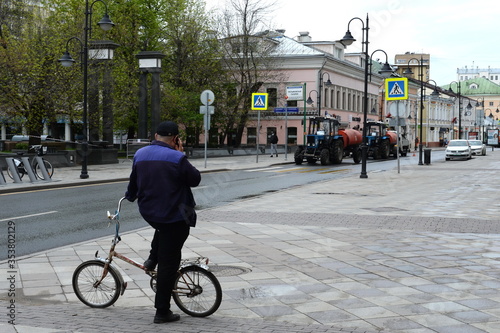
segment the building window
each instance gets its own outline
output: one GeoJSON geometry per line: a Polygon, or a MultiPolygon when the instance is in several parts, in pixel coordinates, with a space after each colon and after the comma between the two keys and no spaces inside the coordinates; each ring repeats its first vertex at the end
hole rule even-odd
{"type": "Polygon", "coordinates": [[[252,145],[252,144],[256,144],[256,128],[254,127],[248,127],[247,130],[247,144],[252,145]]]}
{"type": "Polygon", "coordinates": [[[297,107],[297,101],[295,100],[293,101],[287,101],[287,106],[290,107],[297,107]]]}
{"type": "Polygon", "coordinates": [[[346,98],[346,94],[344,91],[342,94],[342,109],[345,110],[346,106],[345,100],[346,98]]]}
{"type": "Polygon", "coordinates": [[[347,109],[350,110],[351,110],[351,93],[349,93],[348,96],[348,104],[347,109]]]}
{"type": "Polygon", "coordinates": [[[297,128],[295,127],[288,127],[288,134],[287,143],[292,145],[296,145],[297,143],[297,128]]]}
{"type": "Polygon", "coordinates": [[[334,108],[334,90],[331,90],[330,93],[330,107],[333,108],[334,108]]]}
{"type": "Polygon", "coordinates": [[[276,107],[277,105],[277,89],[275,88],[267,88],[266,92],[268,93],[268,107],[276,107]]]}

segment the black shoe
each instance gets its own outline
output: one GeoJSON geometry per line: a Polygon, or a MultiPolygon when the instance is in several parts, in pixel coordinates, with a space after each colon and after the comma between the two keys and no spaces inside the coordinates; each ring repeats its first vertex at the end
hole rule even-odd
{"type": "Polygon", "coordinates": [[[180,320],[180,316],[179,314],[175,314],[171,312],[167,313],[169,314],[163,315],[156,314],[154,318],[154,323],[159,324],[168,322],[172,322],[180,320]]]}
{"type": "Polygon", "coordinates": [[[144,262],[143,267],[144,265],[147,271],[150,271],[154,270],[157,264],[156,262],[151,259],[148,259],[144,262]]]}

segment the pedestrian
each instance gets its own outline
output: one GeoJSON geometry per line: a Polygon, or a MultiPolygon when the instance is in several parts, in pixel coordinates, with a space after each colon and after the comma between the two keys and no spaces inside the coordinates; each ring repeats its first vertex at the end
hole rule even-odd
{"type": "Polygon", "coordinates": [[[417,137],[415,137],[415,150],[417,150],[419,143],[419,138],[417,137]]]}
{"type": "Polygon", "coordinates": [[[170,309],[171,296],[181,259],[181,253],[184,243],[189,235],[190,227],[194,227],[196,223],[195,203],[191,188],[197,186],[201,180],[200,172],[191,164],[183,153],[184,149],[179,136],[178,125],[171,121],[166,121],[159,124],[155,134],[155,140],[148,146],[141,148],[135,153],[127,191],[124,197],[132,202],[137,199],[140,214],[155,230],[148,259],[143,263],[147,270],[153,270],[158,264],[157,277],[157,289],[155,299],[156,313],[154,317],[154,323],[174,322],[180,319],[179,314],[174,314],[170,309]]]}
{"type": "Polygon", "coordinates": [[[271,146],[271,153],[270,157],[273,157],[273,150],[275,154],[277,158],[278,156],[277,148],[278,138],[274,132],[271,132],[270,140],[271,146]]]}

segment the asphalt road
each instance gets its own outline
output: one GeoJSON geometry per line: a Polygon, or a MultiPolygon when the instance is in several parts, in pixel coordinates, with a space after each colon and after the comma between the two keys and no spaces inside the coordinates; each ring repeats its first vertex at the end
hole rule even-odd
{"type": "MultiPolygon", "coordinates": [[[[113,232],[107,226],[106,211],[114,212],[119,198],[123,196],[127,185],[126,181],[103,184],[80,186],[14,193],[2,196],[2,209],[0,223],[6,224],[10,220],[16,220],[17,254],[20,256],[104,236],[113,232]]],[[[201,185],[193,190],[198,210],[222,205],[232,202],[314,182],[341,176],[360,167],[351,163],[345,163],[338,166],[302,165],[304,166],[286,165],[279,167],[208,173],[204,174],[201,185]]],[[[133,230],[147,225],[139,214],[135,203],[125,202],[122,207],[122,231],[133,230]]],[[[3,237],[0,241],[0,248],[6,248],[7,239],[3,237]]],[[[6,259],[7,254],[0,252],[0,260],[6,259]]]]}

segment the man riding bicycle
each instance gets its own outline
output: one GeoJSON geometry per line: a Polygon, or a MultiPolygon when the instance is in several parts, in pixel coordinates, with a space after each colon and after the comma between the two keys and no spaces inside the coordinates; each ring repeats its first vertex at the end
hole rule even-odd
{"type": "Polygon", "coordinates": [[[130,181],[125,195],[126,199],[132,202],[137,199],[140,212],[142,216],[155,230],[149,257],[143,265],[152,271],[158,264],[157,277],[157,290],[155,300],[156,313],[154,317],[154,323],[165,323],[179,320],[180,316],[170,311],[170,300],[181,258],[181,253],[183,245],[189,235],[190,227],[194,227],[196,223],[195,203],[191,188],[198,186],[201,180],[201,174],[195,167],[191,165],[184,153],[183,145],[179,137],[178,125],[170,121],[161,122],[156,131],[155,138],[150,145],[139,149],[134,156],[130,181]]]}

